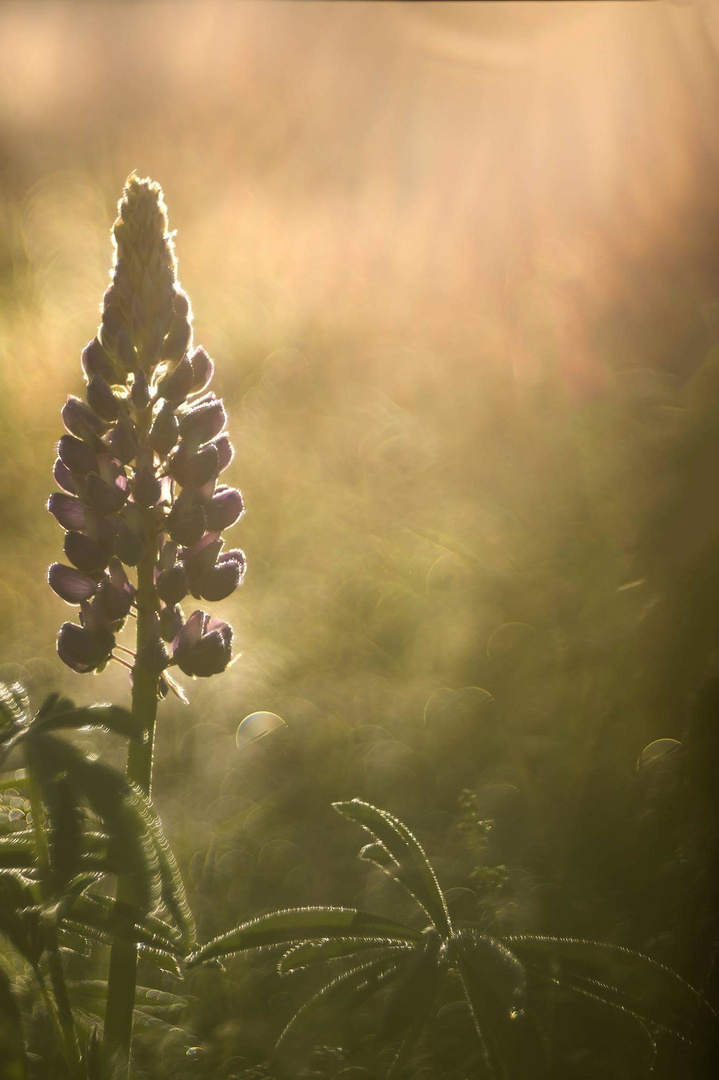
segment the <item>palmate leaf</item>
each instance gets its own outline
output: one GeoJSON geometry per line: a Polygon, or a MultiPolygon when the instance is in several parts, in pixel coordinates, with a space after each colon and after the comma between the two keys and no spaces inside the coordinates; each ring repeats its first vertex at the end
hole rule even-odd
{"type": "Polygon", "coordinates": [[[294,1015],[281,1034],[273,1053],[273,1059],[282,1062],[290,1055],[294,1066],[294,1052],[291,1047],[302,1036],[317,1012],[321,1012],[324,1017],[330,1009],[347,1016],[360,1004],[397,975],[401,961],[400,957],[393,955],[378,958],[352,967],[336,977],[311,996],[294,1015]]]}
{"type": "Polygon", "coordinates": [[[385,857],[377,858],[378,852],[373,848],[372,859],[405,887],[423,908],[440,934],[448,935],[451,931],[450,919],[442,891],[432,868],[422,847],[408,828],[392,815],[358,799],[347,802],[337,802],[333,804],[335,810],[367,831],[386,851],[397,868],[391,871],[385,857]]]}
{"type": "Polygon", "coordinates": [[[337,961],[356,956],[360,953],[381,952],[383,956],[414,948],[408,943],[400,943],[386,939],[339,937],[313,941],[306,941],[294,946],[283,955],[278,962],[277,969],[280,975],[288,975],[323,962],[337,961]]]}
{"type": "Polygon", "coordinates": [[[626,948],[586,940],[524,936],[504,939],[507,945],[524,963],[530,972],[549,977],[561,987],[589,997],[628,1014],[654,1028],[662,1029],[688,1041],[702,1038],[711,1032],[716,1023],[716,1015],[704,998],[689,983],[657,961],[626,948]],[[560,966],[549,969],[552,962],[560,966]]]}
{"type": "Polygon", "coordinates": [[[20,1010],[13,994],[11,984],[4,970],[0,966],[0,1076],[5,1080],[24,1080],[26,1073],[26,1059],[20,1010]]]}
{"type": "Polygon", "coordinates": [[[188,966],[250,950],[331,938],[356,938],[387,939],[394,943],[413,942],[421,939],[421,932],[401,923],[354,909],[337,907],[308,907],[273,912],[250,921],[215,939],[195,952],[188,960],[188,966]]]}
{"type": "Polygon", "coordinates": [[[527,976],[523,965],[503,943],[473,929],[465,929],[455,935],[452,944],[453,958],[458,965],[463,986],[483,1054],[486,1074],[494,1080],[539,1080],[546,1075],[546,1053],[536,1025],[526,1009],[527,976]]]}

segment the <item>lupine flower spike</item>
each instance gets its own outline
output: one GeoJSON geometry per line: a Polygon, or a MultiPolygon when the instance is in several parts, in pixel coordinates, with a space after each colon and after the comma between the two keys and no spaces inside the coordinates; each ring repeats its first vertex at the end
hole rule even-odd
{"type": "Polygon", "coordinates": [[[105,293],[98,335],[82,350],[81,363],[87,383],[85,401],[70,395],[61,413],[67,433],[59,440],[54,475],[60,490],[49,497],[48,508],[65,531],[65,561],[49,567],[49,585],[64,601],[79,608],[79,622],[64,622],[56,643],[61,659],[76,672],[100,671],[114,655],[117,634],[133,610],[144,608],[145,632],[139,634],[143,668],[153,670],[160,696],[167,692],[166,668],[175,665],[188,676],[209,676],[225,670],[231,659],[232,628],[198,609],[186,622],[180,604],[189,596],[212,604],[227,598],[243,580],[246,559],[240,549],[223,550],[222,533],[244,513],[241,492],[217,482],[233,458],[223,403],[209,390],[214,364],[202,347],[193,349],[191,304],[177,281],[173,237],[168,231],[165,203],[160,185],[132,175],[126,183],[114,228],[115,260],[112,281],[105,293]],[[136,568],[137,580],[133,585],[126,568],[136,568]]]}
{"type": "MultiPolygon", "coordinates": [[[[112,281],[105,293],[98,335],[82,350],[81,363],[87,384],[86,401],[70,396],[61,413],[67,433],[59,441],[54,476],[60,490],[50,497],[48,507],[65,531],[65,562],[50,566],[48,583],[63,600],[79,608],[79,621],[63,623],[56,642],[61,659],[77,673],[98,672],[113,658],[131,669],[133,715],[148,737],[128,748],[127,780],[150,796],[157,702],[171,688],[183,696],[167,672],[174,665],[189,677],[206,677],[225,671],[232,658],[232,628],[200,608],[185,619],[181,605],[187,596],[213,604],[227,598],[244,578],[245,556],[239,549],[223,550],[222,533],[244,513],[240,492],[217,482],[234,457],[223,404],[209,389],[214,365],[202,347],[193,349],[191,303],[177,281],[173,237],[168,231],[165,203],[160,185],[131,175],[126,183],[114,228],[115,256],[112,281]],[[136,653],[117,643],[117,635],[130,615],[136,615],[136,653]]],[[[108,1056],[121,1062],[124,1075],[129,1061],[136,967],[136,946],[117,935],[111,949],[104,1042],[108,1056]]],[[[132,904],[131,884],[120,877],[116,902],[132,904]]]]}

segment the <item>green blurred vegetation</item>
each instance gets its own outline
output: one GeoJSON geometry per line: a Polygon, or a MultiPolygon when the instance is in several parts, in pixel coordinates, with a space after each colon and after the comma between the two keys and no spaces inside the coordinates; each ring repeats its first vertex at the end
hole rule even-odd
{"type": "MultiPolygon", "coordinates": [[[[183,282],[195,309],[195,337],[213,356],[237,454],[227,478],[242,489],[248,510],[232,537],[249,555],[247,582],[220,610],[235,627],[241,658],[222,678],[189,686],[192,706],[162,705],[154,796],[183,867],[203,940],[274,906],[340,902],[402,914],[395,896],[351,861],[329,802],[359,796],[402,817],[421,839],[448,890],[455,915],[501,931],[580,935],[636,947],[672,966],[717,1000],[718,563],[717,461],[719,245],[718,148],[710,117],[717,102],[716,21],[704,5],[511,5],[4,3],[0,13],[6,60],[0,76],[0,675],[29,679],[36,699],[55,687],[82,701],[128,702],[123,670],[84,680],[61,669],[53,641],[66,612],[44,583],[45,567],[59,555],[60,531],[44,510],[64,396],[80,388],[79,350],[93,334],[110,263],[109,229],[124,178],[133,167],[164,184],[183,282]],[[288,726],[251,745],[236,746],[238,723],[256,709],[277,712],[288,726]],[[682,750],[636,769],[643,747],[663,736],[682,740],[682,750]]],[[[299,992],[260,958],[190,975],[186,989],[195,1002],[180,1027],[139,1036],[138,1077],[242,1077],[267,1055],[299,992]]],[[[557,1078],[642,1076],[619,1020],[589,1021],[579,1009],[556,1034],[557,1078]]],[[[458,1079],[450,1015],[414,1074],[458,1079]]],[[[313,1076],[351,1076],[343,1054],[317,1051],[313,1076]]],[[[345,1031],[327,1031],[328,1046],[359,1044],[371,1028],[363,1015],[345,1031]]],[[[661,1047],[657,1076],[683,1072],[671,1044],[661,1047]]]]}

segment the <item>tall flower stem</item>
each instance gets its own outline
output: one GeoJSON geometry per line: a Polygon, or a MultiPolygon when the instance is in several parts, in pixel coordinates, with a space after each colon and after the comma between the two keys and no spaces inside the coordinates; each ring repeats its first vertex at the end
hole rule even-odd
{"type": "MultiPolygon", "coordinates": [[[[129,744],[126,771],[127,779],[149,797],[151,792],[154,744],[158,697],[157,692],[159,672],[157,658],[159,641],[157,627],[157,600],[154,577],[158,549],[156,520],[151,510],[145,510],[143,514],[146,548],[137,568],[137,625],[136,656],[132,676],[132,711],[148,733],[145,741],[133,740],[129,744]]],[[[108,1055],[119,1058],[122,1068],[129,1068],[137,966],[137,945],[117,935],[112,944],[109,970],[107,1005],[104,1032],[105,1051],[108,1055]]],[[[133,884],[126,876],[119,879],[116,897],[116,905],[133,905],[133,884]]]]}

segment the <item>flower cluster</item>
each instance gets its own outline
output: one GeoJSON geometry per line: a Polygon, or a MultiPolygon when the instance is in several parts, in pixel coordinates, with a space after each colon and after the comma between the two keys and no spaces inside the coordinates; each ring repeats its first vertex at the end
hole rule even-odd
{"type": "Polygon", "coordinates": [[[77,672],[100,671],[113,655],[117,634],[129,616],[145,619],[151,633],[144,635],[145,661],[155,668],[161,693],[167,688],[161,671],[174,663],[189,676],[207,676],[224,671],[231,659],[232,627],[198,609],[185,621],[180,605],[187,595],[213,603],[228,597],[242,580],[246,560],[241,550],[223,550],[222,532],[242,516],[241,492],[217,482],[233,458],[223,403],[209,389],[214,363],[201,347],[193,350],[190,301],[177,283],[175,257],[160,186],[132,175],[126,183],[113,231],[116,251],[112,281],[105,293],[99,334],[82,351],[81,362],[87,384],[85,401],[71,395],[61,412],[66,432],[59,441],[54,476],[60,490],[51,495],[47,507],[66,531],[64,549],[67,562],[52,565],[47,576],[52,589],[66,602],[80,607],[79,624],[65,622],[59,633],[57,647],[61,659],[77,672]],[[135,585],[128,576],[126,567],[137,568],[135,585]]]}

